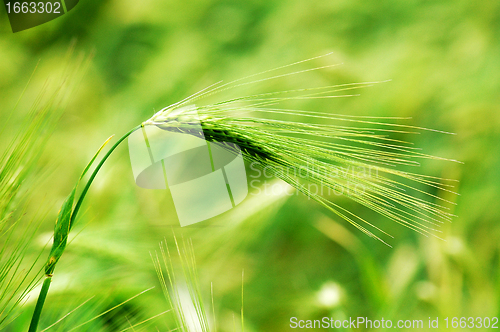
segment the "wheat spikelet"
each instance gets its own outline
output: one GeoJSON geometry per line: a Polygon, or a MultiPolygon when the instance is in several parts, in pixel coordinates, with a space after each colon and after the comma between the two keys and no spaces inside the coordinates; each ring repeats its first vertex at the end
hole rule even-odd
{"type": "Polygon", "coordinates": [[[402,167],[419,165],[418,159],[447,159],[424,154],[407,142],[392,138],[393,134],[410,134],[424,130],[441,132],[434,130],[393,123],[407,118],[390,117],[360,117],[280,108],[281,103],[290,100],[334,98],[350,96],[346,91],[367,87],[380,82],[355,83],[307,89],[290,90],[239,97],[208,105],[196,106],[191,105],[205,97],[241,86],[328,67],[324,66],[244,82],[248,79],[296,64],[295,63],[224,84],[218,83],[158,112],[143,124],[155,125],[163,129],[199,136],[199,122],[206,140],[224,145],[230,149],[233,143],[240,147],[246,160],[266,169],[267,173],[285,181],[302,193],[316,201],[353,225],[366,234],[385,243],[381,238],[368,229],[375,229],[385,234],[390,235],[369,222],[344,208],[322,193],[311,190],[311,183],[329,192],[339,192],[346,197],[398,223],[425,235],[435,235],[441,223],[451,220],[453,216],[444,204],[452,203],[419,187],[423,186],[444,191],[451,191],[449,180],[403,171],[402,167]],[[287,121],[268,118],[275,114],[285,114],[305,119],[303,121],[287,121]],[[423,194],[423,198],[416,197],[418,193],[423,194]],[[327,123],[313,123],[319,120],[327,123]]]}

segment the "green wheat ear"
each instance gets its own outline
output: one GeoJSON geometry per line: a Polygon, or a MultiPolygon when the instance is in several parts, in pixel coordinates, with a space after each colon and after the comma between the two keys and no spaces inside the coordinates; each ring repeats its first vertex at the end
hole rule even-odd
{"type": "Polygon", "coordinates": [[[174,233],[174,240],[180,265],[182,269],[182,279],[175,273],[172,256],[168,247],[166,238],[160,245],[161,256],[156,251],[155,256],[151,255],[164,295],[173,311],[177,329],[181,331],[189,331],[191,324],[195,324],[199,326],[203,332],[211,331],[207,315],[199,286],[195,258],[192,243],[183,241],[180,246],[174,233]],[[189,294],[189,299],[196,314],[196,317],[190,317],[192,313],[187,313],[185,301],[182,301],[182,296],[179,291],[180,284],[185,284],[189,294]],[[166,271],[166,276],[163,272],[161,261],[166,271]]]}
{"type": "Polygon", "coordinates": [[[407,134],[427,129],[387,122],[406,118],[357,117],[321,112],[288,109],[279,105],[292,100],[325,99],[352,96],[340,93],[370,86],[378,82],[357,83],[264,93],[234,98],[212,104],[187,107],[209,96],[239,87],[335,66],[331,65],[264,77],[269,73],[320,58],[316,57],[269,70],[224,84],[218,83],[161,110],[152,117],[123,135],[109,150],[96,167],[86,184],[74,206],[76,186],[61,209],[55,229],[54,246],[46,266],[46,277],[32,319],[29,332],[35,332],[50,282],[54,268],[66,245],[65,240],[92,183],[101,167],[116,147],[135,131],[146,125],[154,125],[164,129],[198,136],[202,134],[197,129],[200,123],[206,140],[224,145],[230,150],[235,144],[240,147],[245,159],[265,169],[271,174],[281,179],[353,225],[366,234],[386,244],[381,238],[367,228],[372,228],[390,236],[385,232],[327,197],[311,190],[310,183],[325,187],[331,192],[341,192],[345,197],[421,234],[435,236],[441,223],[454,217],[443,203],[455,204],[429,192],[429,188],[449,192],[453,186],[444,179],[403,171],[401,166],[418,166],[421,159],[446,159],[424,154],[406,142],[390,137],[391,134],[407,134]],[[268,119],[272,114],[283,114],[296,117],[302,117],[305,121],[289,121],[268,119]],[[352,168],[362,169],[364,172],[347,172],[352,168]],[[329,122],[315,124],[317,120],[329,122]],[[259,114],[267,115],[263,119],[259,114]]]}
{"type": "MultiPolygon", "coordinates": [[[[200,288],[193,245],[191,240],[185,241],[183,237],[180,242],[174,233],[173,238],[177,254],[172,254],[169,249],[166,238],[160,244],[160,253],[150,254],[165,297],[168,301],[174,315],[174,319],[176,324],[176,328],[172,330],[185,331],[197,331],[200,329],[204,332],[217,331],[217,327],[213,293],[213,283],[211,287],[212,324],[210,324],[209,317],[203,299],[200,288]],[[178,258],[177,262],[181,269],[181,275],[176,274],[174,266],[174,255],[178,258]],[[180,293],[179,290],[184,285],[189,295],[189,299],[185,295],[180,293]],[[193,308],[185,307],[187,303],[193,308]],[[188,310],[192,309],[193,313],[188,310]]],[[[244,331],[243,290],[243,273],[242,271],[241,310],[241,331],[244,331]]]]}
{"type": "Polygon", "coordinates": [[[453,216],[444,204],[455,204],[429,192],[430,188],[449,192],[453,186],[449,182],[454,181],[401,170],[406,166],[419,166],[419,160],[426,159],[449,160],[444,158],[424,154],[407,142],[391,138],[391,134],[411,134],[424,130],[445,133],[440,131],[393,123],[397,120],[404,120],[409,118],[387,117],[364,117],[280,108],[280,104],[290,100],[336,98],[353,95],[338,93],[370,86],[380,82],[355,83],[306,89],[290,90],[239,97],[212,104],[193,107],[192,104],[207,96],[241,86],[324,68],[329,66],[315,68],[247,81],[247,79],[289,66],[285,66],[225,84],[218,83],[160,111],[144,123],[167,130],[199,136],[197,120],[201,121],[204,139],[232,148],[224,142],[234,143],[239,146],[246,160],[259,166],[276,177],[281,179],[368,235],[387,244],[368,228],[374,229],[389,236],[386,232],[341,206],[332,199],[312,189],[321,188],[323,193],[339,193],[355,202],[421,234],[435,236],[441,223],[451,220],[453,216]],[[270,120],[272,114],[286,115],[304,119],[303,121],[270,120]],[[313,123],[319,120],[327,123],[313,123]]]}

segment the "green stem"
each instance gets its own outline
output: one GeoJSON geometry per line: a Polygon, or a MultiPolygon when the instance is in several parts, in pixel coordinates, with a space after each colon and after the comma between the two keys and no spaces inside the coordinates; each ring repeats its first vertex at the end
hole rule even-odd
{"type": "MultiPolygon", "coordinates": [[[[128,132],[119,139],[109,150],[106,154],[101,160],[90,177],[81,193],[79,198],[71,215],[70,224],[70,230],[76,218],[78,212],[89,189],[91,185],[97,174],[105,162],[116,148],[129,136],[137,129],[141,128],[141,124],[128,132]]],[[[28,332],[36,332],[40,317],[43,307],[50,285],[52,277],[52,274],[48,274],[45,279],[37,301],[28,332]]]]}
{"type": "Polygon", "coordinates": [[[41,312],[51,283],[52,276],[46,276],[36,304],[35,310],[32,317],[28,332],[36,332],[36,331],[40,317],[41,312]]]}
{"type": "Polygon", "coordinates": [[[104,163],[119,144],[123,141],[135,131],[143,125],[139,125],[128,132],[124,135],[113,145],[102,159],[90,177],[79,198],[72,213],[70,223],[70,230],[73,225],[76,218],[77,214],[90,187],[94,179],[104,163]]]}

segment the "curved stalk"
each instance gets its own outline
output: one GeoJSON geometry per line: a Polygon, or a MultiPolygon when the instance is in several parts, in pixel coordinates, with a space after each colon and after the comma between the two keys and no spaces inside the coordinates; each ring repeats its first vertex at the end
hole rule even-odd
{"type": "Polygon", "coordinates": [[[98,172],[108,158],[118,145],[135,131],[143,125],[138,125],[140,126],[135,127],[120,138],[110,149],[102,159],[90,177],[79,198],[72,213],[71,218],[71,226],[76,218],[76,216],[91,185],[98,172]]]}
{"type": "MultiPolygon", "coordinates": [[[[61,247],[57,257],[54,257],[53,253],[50,254],[46,264],[46,273],[44,282],[37,301],[28,332],[36,332],[43,307],[50,285],[53,271],[57,262],[65,247],[65,238],[64,243],[61,247]]],[[[90,187],[98,172],[115,149],[129,136],[136,130],[140,128],[141,124],[128,132],[119,139],[109,150],[99,163],[93,172],[82,191],[76,204],[70,215],[67,233],[63,235],[67,238],[67,237],[76,219],[77,214],[90,187]]],[[[62,211],[64,208],[64,203],[63,206],[62,211]]],[[[54,239],[56,235],[54,234],[54,239]]]]}

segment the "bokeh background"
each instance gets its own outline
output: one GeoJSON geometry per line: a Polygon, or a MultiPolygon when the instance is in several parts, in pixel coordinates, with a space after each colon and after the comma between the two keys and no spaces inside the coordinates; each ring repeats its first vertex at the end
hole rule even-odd
{"type": "MultiPolygon", "coordinates": [[[[75,47],[67,68],[76,69],[79,59],[92,59],[88,68],[67,100],[67,104],[23,189],[30,194],[25,216],[42,221],[24,257],[26,265],[33,261],[50,238],[58,208],[97,149],[111,134],[121,135],[162,108],[220,80],[228,81],[319,55],[333,53],[312,63],[311,67],[342,63],[336,67],[245,87],[244,94],[343,83],[392,80],[360,91],[360,96],[322,101],[297,101],[296,108],[354,115],[413,117],[406,124],[457,133],[450,135],[427,132],[405,137],[427,153],[464,162],[431,162],[421,165],[420,173],[459,180],[456,190],[461,194],[438,193],[457,204],[452,210],[458,217],[441,228],[443,240],[420,235],[373,214],[370,220],[393,235],[390,248],[365,236],[302,195],[284,196],[252,195],[240,206],[204,224],[179,228],[169,192],[143,190],[134,184],[126,145],[121,146],[101,171],[92,188],[68,248],[59,262],[42,316],[41,327],[47,327],[91,297],[95,297],[50,330],[67,331],[150,287],[156,287],[75,331],[118,331],[171,309],[163,294],[151,257],[165,238],[171,246],[174,236],[192,240],[198,268],[200,289],[211,315],[211,282],[218,331],[240,330],[242,269],[244,273],[244,331],[288,331],[290,317],[305,319],[364,317],[371,319],[412,320],[440,317],[442,331],[445,317],[499,317],[500,300],[500,194],[500,1],[382,1],[370,2],[337,0],[239,1],[153,1],[107,0],[98,2],[82,1],[68,14],[46,24],[13,35],[3,6],[0,10],[0,113],[2,149],[22,127],[29,107],[49,77],[55,82],[68,63],[68,48],[75,47]],[[15,112],[11,112],[38,62],[33,79],[15,112]]],[[[8,331],[26,331],[36,298],[36,289],[19,311],[20,315],[7,327],[8,331]]],[[[175,328],[171,311],[133,328],[137,331],[167,331],[175,328]]],[[[355,214],[359,207],[342,200],[355,214]]],[[[224,93],[213,100],[227,99],[233,95],[224,93]]]]}

